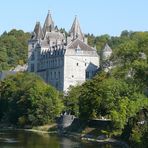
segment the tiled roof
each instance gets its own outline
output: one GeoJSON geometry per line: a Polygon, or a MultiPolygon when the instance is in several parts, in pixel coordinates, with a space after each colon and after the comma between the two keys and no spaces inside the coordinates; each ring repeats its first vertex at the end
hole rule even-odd
{"type": "Polygon", "coordinates": [[[77,47],[80,47],[81,50],[88,51],[95,51],[95,49],[94,49],[83,42],[79,39],[77,39],[75,40],[68,45],[68,48],[71,49],[77,49],[77,47]]]}
{"type": "Polygon", "coordinates": [[[50,32],[47,32],[46,37],[50,39],[50,38],[59,39],[64,39],[64,35],[62,33],[54,31],[50,32]]]}

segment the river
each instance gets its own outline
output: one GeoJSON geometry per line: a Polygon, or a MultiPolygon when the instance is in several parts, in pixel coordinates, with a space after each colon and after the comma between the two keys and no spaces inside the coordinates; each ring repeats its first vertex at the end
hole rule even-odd
{"type": "Polygon", "coordinates": [[[102,145],[97,143],[83,142],[72,138],[64,137],[64,136],[62,137],[55,134],[46,134],[27,131],[17,130],[9,130],[11,131],[5,130],[1,130],[0,133],[0,148],[113,148],[111,147],[115,148],[115,146],[107,145],[102,145]]]}

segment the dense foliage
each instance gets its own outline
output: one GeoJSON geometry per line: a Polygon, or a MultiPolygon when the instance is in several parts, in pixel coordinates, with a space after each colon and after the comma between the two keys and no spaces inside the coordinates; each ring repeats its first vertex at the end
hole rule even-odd
{"type": "MultiPolygon", "coordinates": [[[[71,87],[63,99],[65,107],[64,109],[79,117],[84,119],[101,118],[103,117],[111,119],[114,123],[114,130],[113,135],[121,135],[123,139],[130,141],[134,146],[147,147],[148,125],[147,127],[148,119],[148,32],[129,32],[124,30],[119,37],[112,37],[108,35],[95,36],[92,34],[87,34],[88,42],[89,45],[96,48],[99,54],[105,43],[107,42],[113,50],[113,54],[109,60],[114,64],[114,68],[107,73],[102,71],[97,74],[93,79],[86,82],[82,86],[71,87]]],[[[10,123],[27,124],[37,125],[46,123],[54,118],[60,112],[63,107],[59,99],[58,93],[50,86],[48,86],[37,77],[27,74],[19,74],[15,76],[11,76],[0,83],[0,89],[1,93],[0,100],[0,119],[4,121],[9,121],[10,123]]],[[[31,35],[22,31],[12,30],[13,31],[3,33],[0,38],[0,71],[12,68],[18,64],[24,64],[27,60],[27,41],[31,35]]],[[[61,28],[61,32],[65,32],[65,30],[61,28]]]]}
{"type": "Polygon", "coordinates": [[[9,69],[15,67],[19,64],[21,65],[25,64],[27,60],[28,46],[28,40],[30,37],[30,33],[25,33],[21,30],[16,30],[14,29],[9,32],[4,32],[0,37],[0,71],[9,69]]]}
{"type": "Polygon", "coordinates": [[[39,77],[32,74],[24,73],[19,73],[17,74],[9,77],[0,82],[0,120],[4,122],[9,123],[21,125],[27,125],[25,124],[32,125],[40,125],[45,124],[52,120],[58,115],[59,115],[61,111],[63,106],[59,98],[59,94],[58,93],[54,88],[49,85],[45,84],[39,77]]]}
{"type": "Polygon", "coordinates": [[[96,119],[104,117],[111,119],[114,123],[113,135],[121,135],[123,139],[127,140],[135,146],[143,147],[147,147],[146,140],[147,142],[148,129],[147,125],[148,119],[148,32],[133,32],[123,31],[120,37],[109,37],[105,35],[100,36],[100,43],[97,42],[96,38],[92,35],[88,35],[88,40],[90,45],[93,46],[97,45],[97,50],[100,51],[104,44],[107,40],[113,50],[113,54],[109,60],[114,64],[114,68],[108,72],[99,72],[93,79],[86,82],[81,86],[77,86],[76,88],[72,88],[68,93],[68,96],[65,97],[66,103],[67,109],[71,109],[73,113],[81,118],[86,119],[96,119]],[[75,110],[78,110],[78,113],[76,114],[75,110]],[[73,105],[71,102],[74,101],[73,105]]]}

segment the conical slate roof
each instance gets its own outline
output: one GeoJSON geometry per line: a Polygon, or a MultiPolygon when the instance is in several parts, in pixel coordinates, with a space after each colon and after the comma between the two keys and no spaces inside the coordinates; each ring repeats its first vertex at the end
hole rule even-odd
{"type": "Polygon", "coordinates": [[[47,31],[49,32],[54,29],[54,23],[52,19],[50,11],[49,10],[46,18],[45,21],[43,28],[43,30],[44,36],[47,31]]]}
{"type": "Polygon", "coordinates": [[[71,28],[69,32],[70,36],[74,39],[78,38],[83,41],[84,39],[83,33],[82,33],[79,22],[77,18],[77,16],[76,16],[73,23],[71,28]]]}
{"type": "Polygon", "coordinates": [[[106,43],[104,47],[101,51],[101,58],[102,60],[106,60],[109,59],[112,53],[112,50],[107,43],[106,43]]]}
{"type": "Polygon", "coordinates": [[[112,52],[112,50],[108,44],[106,43],[102,51],[103,52],[112,52]]]}
{"type": "Polygon", "coordinates": [[[35,35],[34,33],[34,39],[42,39],[43,38],[43,34],[42,29],[40,23],[41,22],[37,22],[35,26],[34,31],[35,35]]]}

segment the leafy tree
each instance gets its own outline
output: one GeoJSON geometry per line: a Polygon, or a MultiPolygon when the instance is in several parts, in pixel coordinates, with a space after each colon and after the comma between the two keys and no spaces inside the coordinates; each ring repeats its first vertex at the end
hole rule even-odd
{"type": "Polygon", "coordinates": [[[7,53],[5,48],[0,48],[0,71],[5,70],[8,68],[7,59],[7,53]]]}
{"type": "Polygon", "coordinates": [[[61,111],[63,107],[58,93],[54,88],[49,85],[45,84],[39,77],[32,74],[24,73],[19,73],[17,74],[9,77],[0,82],[0,87],[1,93],[0,100],[0,104],[2,107],[0,114],[1,115],[1,119],[7,119],[7,123],[8,122],[15,124],[23,124],[40,125],[45,124],[54,119],[61,111]]]}
{"type": "Polygon", "coordinates": [[[104,45],[109,41],[110,37],[109,35],[105,34],[106,35],[97,36],[95,39],[95,43],[97,50],[98,51],[100,51],[103,47],[104,49],[104,45]]]}
{"type": "Polygon", "coordinates": [[[72,86],[71,86],[68,91],[66,95],[64,97],[63,102],[64,100],[65,110],[78,117],[79,113],[79,98],[80,94],[81,86],[74,86],[76,87],[72,86]]]}
{"type": "Polygon", "coordinates": [[[96,46],[95,45],[95,37],[92,33],[91,35],[89,34],[85,36],[88,38],[88,44],[92,47],[96,46]]]}
{"type": "Polygon", "coordinates": [[[0,66],[1,70],[6,70],[11,68],[14,67],[19,64],[23,64],[27,62],[27,59],[28,47],[27,43],[30,37],[30,33],[25,33],[21,30],[16,30],[14,29],[9,32],[4,32],[0,37],[0,64],[1,62],[0,66]]]}
{"type": "Polygon", "coordinates": [[[80,118],[88,119],[91,118],[97,118],[101,113],[99,112],[101,112],[100,108],[102,99],[101,97],[100,90],[101,92],[100,86],[101,82],[107,78],[106,74],[102,72],[99,77],[96,77],[92,80],[90,80],[83,84],[82,87],[81,93],[79,97],[79,108],[80,118]]]}

